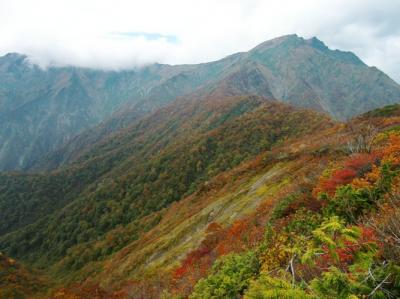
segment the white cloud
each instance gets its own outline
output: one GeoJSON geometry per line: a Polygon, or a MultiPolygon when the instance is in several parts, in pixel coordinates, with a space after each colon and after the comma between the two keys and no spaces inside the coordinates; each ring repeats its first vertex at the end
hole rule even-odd
{"type": "Polygon", "coordinates": [[[99,0],[0,0],[0,54],[11,52],[26,53],[32,61],[41,65],[72,65],[111,69],[127,68],[152,62],[177,64],[182,63],[195,63],[215,60],[238,51],[245,51],[268,39],[284,34],[295,33],[305,37],[317,36],[330,47],[353,51],[369,64],[378,66],[400,82],[400,19],[397,14],[400,10],[400,1],[396,0],[247,0],[149,0],[143,1],[115,0],[111,1],[99,0]]]}

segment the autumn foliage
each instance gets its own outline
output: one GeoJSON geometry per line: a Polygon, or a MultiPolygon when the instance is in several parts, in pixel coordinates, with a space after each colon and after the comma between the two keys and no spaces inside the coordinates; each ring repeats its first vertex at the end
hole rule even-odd
{"type": "Polygon", "coordinates": [[[232,253],[239,253],[257,246],[263,240],[266,220],[270,210],[270,203],[263,203],[253,215],[234,221],[228,228],[223,228],[220,224],[213,222],[209,224],[206,230],[207,234],[199,247],[188,253],[179,266],[172,272],[173,284],[172,289],[173,293],[184,295],[189,295],[197,281],[208,274],[213,264],[219,257],[232,253]]]}
{"type": "Polygon", "coordinates": [[[354,293],[363,296],[373,293],[395,292],[396,277],[400,277],[400,271],[381,265],[377,262],[389,253],[384,249],[397,240],[390,232],[400,227],[396,222],[390,221],[391,217],[377,218],[374,223],[364,223],[365,212],[373,213],[373,208],[378,208],[383,213],[399,213],[388,209],[385,204],[379,202],[390,199],[393,204],[393,192],[397,192],[397,168],[399,164],[400,138],[389,135],[385,142],[376,147],[373,152],[352,154],[325,173],[310,193],[295,194],[283,199],[264,216],[263,223],[269,223],[267,232],[264,227],[257,228],[257,220],[246,218],[236,221],[226,229],[215,223],[209,224],[208,233],[201,246],[188,254],[179,267],[174,270],[173,275],[175,284],[174,293],[188,297],[193,286],[183,290],[182,285],[187,286],[208,275],[207,279],[196,285],[195,297],[203,291],[207,293],[214,287],[213,274],[210,270],[215,261],[222,261],[220,257],[232,252],[248,252],[252,248],[259,248],[260,282],[251,284],[247,298],[252,298],[251,294],[269,293],[277,298],[292,293],[301,298],[314,298],[307,289],[302,289],[301,284],[294,286],[302,281],[309,282],[313,294],[319,294],[316,298],[333,297],[349,296],[354,293]],[[352,213],[352,218],[341,218],[340,210],[352,213]],[[327,193],[324,203],[316,198],[316,194],[327,193]],[[340,200],[336,216],[335,209],[326,209],[329,204],[337,205],[340,200]],[[273,289],[278,285],[282,287],[291,281],[287,290],[273,289]],[[278,283],[267,286],[264,291],[262,283],[278,283]],[[336,283],[342,283],[341,287],[336,287],[336,283]]]}
{"type": "Polygon", "coordinates": [[[328,246],[326,245],[322,246],[322,252],[316,259],[316,264],[320,269],[325,270],[329,269],[333,265],[344,271],[348,271],[350,265],[354,263],[357,255],[363,250],[367,251],[371,249],[382,248],[382,244],[378,240],[376,231],[369,227],[361,226],[356,228],[360,231],[360,236],[355,240],[338,240],[339,236],[335,236],[334,241],[335,243],[343,242],[343,246],[339,246],[334,250],[334,254],[328,250],[328,246]]]}
{"type": "Polygon", "coordinates": [[[378,158],[378,153],[369,154],[361,153],[359,154],[355,154],[351,156],[344,162],[342,167],[333,171],[329,177],[322,177],[318,185],[314,190],[314,195],[318,195],[318,193],[322,192],[326,192],[330,195],[333,195],[338,187],[347,184],[351,183],[354,179],[361,176],[366,172],[370,170],[374,162],[376,162],[378,158]]]}

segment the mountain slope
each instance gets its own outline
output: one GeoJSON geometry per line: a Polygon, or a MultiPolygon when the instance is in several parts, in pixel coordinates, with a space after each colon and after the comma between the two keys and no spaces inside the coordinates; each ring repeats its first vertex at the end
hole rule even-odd
{"type": "Polygon", "coordinates": [[[8,257],[0,252],[0,298],[32,298],[35,296],[34,294],[40,293],[46,289],[46,281],[42,278],[41,278],[39,273],[32,272],[25,268],[13,259],[8,257]]]}
{"type": "MultiPolygon", "coordinates": [[[[200,98],[206,96],[228,96],[252,94],[274,98],[297,106],[306,107],[319,111],[323,111],[339,119],[344,119],[362,112],[391,103],[396,103],[400,101],[399,85],[375,68],[369,68],[357,57],[353,53],[329,50],[322,42],[315,38],[309,40],[305,40],[294,35],[289,35],[266,42],[246,53],[241,53],[230,56],[218,62],[227,65],[219,79],[212,80],[192,93],[188,94],[186,98],[200,98]]],[[[107,137],[109,133],[127,125],[138,118],[131,117],[137,115],[136,109],[130,109],[75,138],[56,151],[51,153],[33,164],[32,169],[53,169],[70,162],[89,148],[91,144],[107,137]]],[[[213,63],[203,65],[206,68],[213,63]]]]}
{"type": "MultiPolygon", "coordinates": [[[[154,213],[198,189],[201,185],[222,171],[228,170],[243,161],[286,141],[333,125],[328,117],[311,111],[296,109],[287,105],[257,97],[209,98],[190,101],[184,100],[176,102],[154,113],[136,124],[121,131],[99,144],[68,167],[52,173],[36,175],[11,174],[0,177],[3,188],[0,198],[2,235],[0,239],[0,248],[13,256],[46,268],[66,256],[75,257],[77,248],[88,246],[96,240],[106,240],[108,231],[122,226],[132,230],[116,243],[90,253],[90,258],[101,259],[133,240],[160,220],[154,213]],[[15,223],[14,218],[23,219],[15,223]],[[151,221],[146,223],[147,216],[151,221]]],[[[80,259],[71,258],[63,267],[69,271],[78,269],[85,264],[85,256],[80,259]]]]}
{"type": "MultiPolygon", "coordinates": [[[[315,131],[311,134],[265,152],[229,171],[221,173],[204,185],[196,192],[153,216],[163,218],[153,228],[106,260],[89,262],[79,271],[82,278],[82,284],[70,285],[71,292],[84,299],[89,293],[83,291],[75,293],[76,286],[95,285],[108,292],[106,298],[186,298],[235,297],[243,294],[249,288],[248,298],[263,298],[267,296],[301,298],[323,298],[338,297],[342,291],[348,294],[369,294],[386,279],[386,287],[377,291],[385,298],[384,294],[398,294],[398,250],[391,234],[398,232],[398,223],[393,216],[398,214],[399,186],[399,105],[366,114],[350,122],[315,131]],[[350,143],[359,141],[361,136],[367,135],[375,141],[371,154],[361,147],[359,152],[350,152],[350,143]],[[346,229],[328,235],[328,228],[342,227],[344,222],[327,224],[326,220],[332,215],[346,218],[346,229]],[[336,249],[339,262],[335,258],[335,250],[331,254],[324,243],[345,233],[354,233],[346,239],[338,239],[336,249]],[[325,200],[316,196],[325,188],[333,188],[344,192],[325,200]],[[320,254],[310,255],[317,262],[307,264],[301,256],[311,249],[317,249],[320,254]],[[252,272],[251,279],[242,276],[249,268],[252,272]],[[340,278],[340,289],[331,278],[340,278]],[[389,158],[393,168],[384,170],[389,158]],[[294,279],[290,270],[290,263],[294,268],[294,279]],[[327,286],[319,288],[315,281],[327,286]],[[231,256],[235,257],[233,264],[229,264],[231,256]],[[223,265],[231,265],[225,272],[223,265]],[[363,188],[370,188],[368,192],[362,192],[363,188]],[[239,258],[252,256],[252,260],[239,258]],[[222,296],[223,292],[229,292],[229,296],[222,296]],[[322,242],[314,238],[321,236],[322,242]],[[315,231],[320,225],[323,230],[315,231]],[[352,220],[351,215],[358,217],[352,220]]],[[[129,232],[129,228],[119,228],[110,233],[108,242],[114,242],[129,232]]],[[[106,246],[106,242],[101,241],[76,249],[76,256],[83,252],[88,253],[99,246],[106,246]]],[[[69,257],[62,262],[70,263],[69,257]]]]}
{"type": "Polygon", "coordinates": [[[172,99],[185,92],[185,87],[170,89],[166,92],[161,92],[155,86],[165,84],[169,86],[171,81],[175,82],[174,76],[181,69],[167,66],[154,65],[143,69],[126,72],[106,72],[86,69],[72,68],[51,68],[47,70],[42,70],[35,66],[28,65],[24,56],[12,54],[0,58],[0,76],[1,80],[0,91],[0,139],[1,143],[0,154],[0,169],[16,169],[25,167],[45,153],[56,148],[75,135],[109,117],[125,103],[129,102],[132,106],[144,98],[157,99],[146,102],[146,106],[139,109],[141,115],[164,102],[172,99]]]}
{"type": "MultiPolygon", "coordinates": [[[[222,86],[224,92],[233,95],[251,94],[273,98],[298,106],[327,112],[337,119],[344,119],[365,111],[388,104],[400,102],[400,86],[376,68],[369,68],[352,53],[330,50],[320,41],[315,38],[308,40],[293,35],[289,35],[266,42],[247,52],[234,54],[218,61],[196,65],[169,66],[156,64],[136,70],[119,72],[108,72],[74,68],[51,68],[45,71],[27,64],[24,56],[13,54],[0,58],[0,169],[17,169],[34,167],[35,162],[49,152],[55,150],[81,132],[104,121],[97,141],[109,133],[138,119],[148,112],[164,105],[180,96],[189,95],[199,97],[217,93],[222,86]],[[108,118],[118,110],[118,116],[107,122],[108,118]],[[115,121],[122,116],[125,121],[115,121]]],[[[76,147],[80,142],[79,136],[72,147],[76,147]]]]}
{"type": "MultiPolygon", "coordinates": [[[[98,143],[68,166],[51,173],[44,173],[25,191],[18,187],[27,182],[26,176],[21,182],[18,173],[4,189],[7,196],[0,197],[2,218],[9,212],[6,204],[12,202],[17,210],[29,205],[35,192],[39,199],[47,194],[45,182],[53,176],[70,177],[76,181],[55,180],[51,187],[64,192],[54,193],[53,199],[56,203],[62,194],[68,201],[45,215],[39,213],[36,221],[13,228],[12,233],[0,235],[0,249],[31,264],[46,269],[56,281],[52,298],[88,298],[95,292],[99,298],[157,298],[174,294],[186,296],[193,292],[194,283],[212,273],[210,268],[220,255],[245,252],[259,247],[263,251],[266,224],[273,219],[274,229],[285,228],[295,215],[298,222],[290,226],[302,231],[315,224],[309,213],[301,214],[305,208],[320,214],[322,204],[313,196],[313,189],[319,186],[332,186],[319,181],[341,169],[336,163],[349,160],[346,167],[357,167],[359,178],[375,168],[356,166],[371,161],[381,168],[380,160],[353,160],[351,142],[360,143],[360,136],[364,136],[365,145],[374,138],[374,147],[389,157],[396,158],[398,147],[386,145],[389,136],[398,132],[400,109],[395,105],[368,113],[346,124],[333,122],[325,115],[254,96],[210,97],[190,101],[181,99],[154,113],[98,143]],[[85,186],[77,194],[72,193],[79,181],[85,186]]],[[[49,207],[36,200],[39,211],[49,207]]],[[[341,182],[337,177],[331,180],[337,185],[341,182]]],[[[203,289],[196,287],[197,293],[203,289]]]]}

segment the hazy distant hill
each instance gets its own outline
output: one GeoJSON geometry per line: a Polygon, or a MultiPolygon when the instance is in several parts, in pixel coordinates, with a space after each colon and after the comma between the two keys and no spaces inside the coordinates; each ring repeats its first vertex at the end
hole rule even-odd
{"type": "Polygon", "coordinates": [[[315,38],[307,40],[295,35],[289,35],[265,42],[248,52],[234,54],[218,61],[195,65],[185,65],[173,66],[156,64],[130,71],[109,72],[69,67],[44,70],[26,63],[25,56],[10,54],[0,58],[0,170],[28,168],[47,153],[56,149],[76,135],[104,121],[101,132],[96,131],[95,142],[105,135],[136,120],[148,112],[166,104],[179,96],[186,95],[198,96],[218,93],[222,88],[224,95],[253,94],[277,99],[299,106],[327,112],[337,119],[343,119],[374,108],[400,101],[400,86],[379,70],[367,66],[352,53],[328,49],[322,42],[315,38]],[[119,112],[110,122],[106,122],[114,112],[119,112]]]}

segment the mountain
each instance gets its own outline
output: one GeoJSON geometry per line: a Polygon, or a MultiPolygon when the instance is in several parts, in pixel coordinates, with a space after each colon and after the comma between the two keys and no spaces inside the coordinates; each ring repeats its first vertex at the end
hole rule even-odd
{"type": "Polygon", "coordinates": [[[147,101],[145,111],[151,110],[152,106],[174,98],[185,91],[184,87],[174,91],[173,88],[166,90],[170,85],[175,84],[174,77],[180,68],[172,68],[168,66],[153,65],[136,71],[124,72],[106,72],[86,69],[72,68],[51,68],[47,70],[43,70],[26,62],[26,57],[16,54],[5,55],[0,60],[0,76],[1,80],[0,93],[0,138],[1,142],[0,155],[0,169],[18,169],[24,167],[45,153],[56,148],[73,136],[107,118],[125,102],[134,105],[144,98],[155,98],[155,102],[147,101]],[[155,87],[162,84],[166,86],[164,90],[155,87]]]}
{"type": "MultiPolygon", "coordinates": [[[[388,104],[400,102],[400,86],[376,68],[368,67],[352,53],[329,49],[322,42],[315,38],[307,40],[295,35],[288,35],[268,41],[247,52],[234,54],[218,61],[194,65],[179,65],[175,66],[156,64],[128,71],[102,71],[70,67],[42,69],[30,64],[24,55],[10,54],[0,57],[0,170],[39,168],[41,164],[38,160],[69,142],[75,143],[66,151],[72,151],[82,143],[79,134],[96,135],[95,142],[118,129],[138,120],[149,112],[165,105],[178,97],[188,98],[210,96],[223,91],[223,95],[256,95],[272,98],[298,106],[323,111],[338,119],[345,119],[360,113],[388,104]]],[[[56,165],[64,163],[67,158],[63,158],[56,165]]]]}

